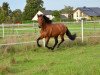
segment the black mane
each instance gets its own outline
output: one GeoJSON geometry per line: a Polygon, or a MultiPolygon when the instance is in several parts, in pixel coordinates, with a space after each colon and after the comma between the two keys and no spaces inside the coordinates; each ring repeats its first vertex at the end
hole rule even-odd
{"type": "Polygon", "coordinates": [[[52,19],[51,21],[48,17],[47,18],[44,14],[43,17],[46,23],[51,24],[52,23],[52,19]]]}

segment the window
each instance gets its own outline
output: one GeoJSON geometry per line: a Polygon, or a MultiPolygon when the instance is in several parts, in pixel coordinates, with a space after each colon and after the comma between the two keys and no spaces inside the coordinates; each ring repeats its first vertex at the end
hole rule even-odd
{"type": "Polygon", "coordinates": [[[77,13],[77,18],[78,16],[78,11],[77,13]]]}

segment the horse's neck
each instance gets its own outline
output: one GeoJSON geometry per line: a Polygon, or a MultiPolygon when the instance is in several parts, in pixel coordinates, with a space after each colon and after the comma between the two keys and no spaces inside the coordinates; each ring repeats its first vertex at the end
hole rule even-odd
{"type": "Polygon", "coordinates": [[[53,24],[51,23],[43,23],[42,29],[43,28],[45,28],[53,24]]]}
{"type": "Polygon", "coordinates": [[[48,25],[44,24],[41,29],[44,30],[47,26],[48,25]]]}

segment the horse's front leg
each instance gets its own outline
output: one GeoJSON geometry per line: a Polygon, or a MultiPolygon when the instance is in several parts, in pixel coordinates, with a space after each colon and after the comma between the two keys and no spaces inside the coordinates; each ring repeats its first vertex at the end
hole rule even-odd
{"type": "Polygon", "coordinates": [[[42,46],[39,44],[39,40],[44,39],[41,37],[40,36],[37,40],[37,46],[40,47],[42,46]]]}
{"type": "Polygon", "coordinates": [[[46,39],[45,47],[49,48],[48,49],[52,49],[52,47],[49,47],[48,44],[48,43],[50,39],[50,37],[46,37],[45,39],[46,39]]]}

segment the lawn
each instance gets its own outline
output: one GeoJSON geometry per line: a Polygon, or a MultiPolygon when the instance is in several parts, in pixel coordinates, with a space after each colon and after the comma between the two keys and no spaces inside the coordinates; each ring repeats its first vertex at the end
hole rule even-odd
{"type": "MultiPolygon", "coordinates": [[[[43,48],[38,48],[36,44],[37,43],[24,44],[18,45],[0,46],[0,75],[100,75],[100,37],[97,38],[91,37],[87,38],[84,38],[84,42],[82,43],[80,38],[78,38],[73,42],[67,39],[66,40],[59,48],[55,48],[54,51],[48,50],[47,48],[41,47],[43,48]]],[[[27,41],[36,40],[35,37],[40,35],[32,34],[34,33],[30,34],[29,35],[27,31],[27,35],[20,37],[22,36],[12,37],[5,37],[4,39],[0,38],[0,43],[7,43],[12,42],[10,43],[16,42],[27,41]]],[[[100,35],[100,31],[98,30],[85,30],[84,32],[85,34],[83,35],[100,35]]],[[[81,28],[79,24],[75,25],[77,26],[72,25],[68,25],[69,30],[73,33],[75,33],[76,30],[70,29],[73,28],[81,28]]],[[[81,30],[79,29],[77,32],[77,35],[80,36],[81,36],[81,30]]],[[[92,28],[100,28],[100,25],[97,24],[95,27],[93,25],[92,28]]],[[[53,45],[53,40],[50,40],[49,46],[53,45]]],[[[26,33],[26,31],[19,31],[18,33],[23,34],[21,33],[26,33]]],[[[30,30],[29,33],[31,32],[35,32],[35,30],[30,30]]],[[[8,32],[9,30],[7,27],[5,31],[8,32]]],[[[89,25],[85,27],[87,27],[92,24],[87,24],[89,25]]],[[[36,33],[38,32],[37,30],[36,33]]],[[[12,32],[11,33],[12,35],[12,32]]]]}
{"type": "Polygon", "coordinates": [[[91,41],[82,43],[78,40],[77,42],[77,40],[73,42],[67,40],[59,47],[61,48],[55,48],[54,52],[51,51],[46,48],[39,48],[35,45],[31,44],[24,45],[20,45],[8,46],[9,47],[4,46],[0,51],[0,74],[3,75],[100,75],[100,40],[98,41],[94,41],[93,43],[89,42],[91,41]],[[4,53],[4,50],[6,50],[8,51],[4,53]]]}

